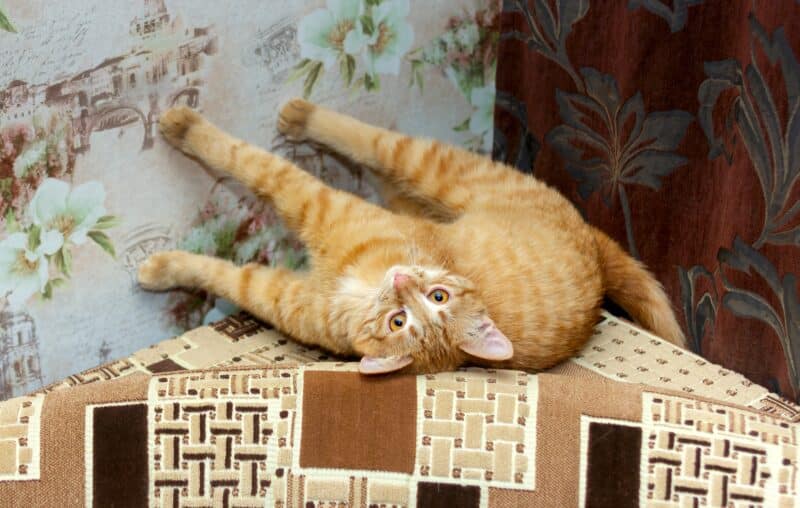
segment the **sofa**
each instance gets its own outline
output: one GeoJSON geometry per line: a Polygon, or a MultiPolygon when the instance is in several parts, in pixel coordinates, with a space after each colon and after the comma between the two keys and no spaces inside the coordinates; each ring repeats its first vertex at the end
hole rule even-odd
{"type": "Polygon", "coordinates": [[[578,506],[796,506],[800,492],[797,463],[800,434],[800,407],[737,374],[663,341],[606,312],[579,356],[541,373],[473,368],[427,375],[362,376],[356,362],[331,358],[323,351],[303,347],[246,314],[238,314],[153,345],[130,356],[78,374],[29,395],[0,403],[0,506],[419,506],[479,507],[578,506]]]}

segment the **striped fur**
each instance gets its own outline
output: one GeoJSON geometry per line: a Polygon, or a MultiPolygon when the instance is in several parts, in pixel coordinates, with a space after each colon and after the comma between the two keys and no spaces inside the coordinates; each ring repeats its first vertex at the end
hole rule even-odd
{"type": "Polygon", "coordinates": [[[168,110],[160,121],[162,134],[175,146],[212,167],[230,173],[273,204],[289,226],[306,244],[313,263],[310,272],[298,273],[255,265],[238,267],[226,261],[182,252],[155,253],[140,267],[139,280],[146,289],[161,290],[179,286],[202,288],[231,300],[305,344],[319,345],[341,355],[372,356],[410,355],[414,362],[406,369],[417,372],[450,370],[466,362],[532,370],[549,367],[577,352],[586,341],[599,315],[603,294],[609,294],[641,324],[679,346],[685,341],[668,301],[656,280],[607,236],[585,223],[567,199],[537,180],[479,155],[431,140],[417,139],[367,124],[296,98],[283,107],[277,128],[290,139],[318,142],[372,168],[380,181],[388,208],[378,207],[348,193],[331,188],[286,160],[227,135],[187,107],[168,110]],[[457,345],[475,335],[488,317],[514,344],[514,357],[502,362],[483,361],[462,352],[457,345]],[[402,308],[409,318],[401,330],[391,331],[388,319],[402,308]],[[427,296],[434,286],[445,288],[451,299],[438,305],[427,296]],[[403,286],[398,289],[396,273],[402,274],[403,286]]]}

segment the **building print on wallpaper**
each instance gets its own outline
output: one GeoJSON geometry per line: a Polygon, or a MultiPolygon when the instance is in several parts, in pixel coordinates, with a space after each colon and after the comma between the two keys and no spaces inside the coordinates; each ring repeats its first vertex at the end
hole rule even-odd
{"type": "Polygon", "coordinates": [[[158,251],[169,250],[175,244],[171,226],[155,223],[145,223],[134,228],[128,232],[122,240],[122,248],[120,259],[131,280],[131,292],[139,291],[137,279],[137,271],[140,264],[152,254],[158,251]]]}
{"type": "Polygon", "coordinates": [[[285,80],[289,71],[296,62],[299,54],[299,47],[297,43],[297,28],[293,23],[291,18],[285,18],[265,29],[259,29],[256,35],[254,47],[248,48],[242,60],[248,65],[257,63],[266,67],[272,77],[272,81],[278,81],[285,80]]]}
{"type": "Polygon", "coordinates": [[[203,55],[213,55],[216,51],[216,38],[209,27],[184,29],[180,20],[171,18],[162,0],[144,0],[144,13],[130,22],[130,35],[137,41],[127,54],[108,58],[97,65],[56,83],[31,84],[18,80],[12,81],[0,94],[0,122],[30,122],[36,112],[44,108],[61,113],[71,123],[72,145],[77,152],[88,151],[92,132],[108,130],[140,122],[144,130],[142,149],[152,148],[154,140],[154,125],[161,111],[180,102],[196,108],[203,82],[200,75],[203,55]]]}
{"type": "Polygon", "coordinates": [[[26,393],[41,388],[43,381],[40,367],[39,352],[39,344],[33,319],[27,312],[19,310],[13,311],[3,307],[0,302],[0,346],[0,400],[6,399],[15,394],[26,393]]]}

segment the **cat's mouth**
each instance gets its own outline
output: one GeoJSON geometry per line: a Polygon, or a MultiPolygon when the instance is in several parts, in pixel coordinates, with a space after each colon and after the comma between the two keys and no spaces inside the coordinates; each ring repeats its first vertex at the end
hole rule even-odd
{"type": "Polygon", "coordinates": [[[409,355],[394,355],[396,356],[379,357],[363,356],[359,364],[359,371],[361,374],[370,375],[383,374],[399,370],[407,366],[413,362],[413,358],[409,355]]]}

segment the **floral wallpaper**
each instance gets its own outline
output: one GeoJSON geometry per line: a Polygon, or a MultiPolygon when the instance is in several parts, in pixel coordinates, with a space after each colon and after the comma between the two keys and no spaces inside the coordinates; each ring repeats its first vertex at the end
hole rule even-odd
{"type": "Polygon", "coordinates": [[[497,100],[497,131],[494,138],[494,155],[542,178],[573,199],[589,221],[606,230],[655,271],[670,294],[693,350],[795,400],[800,400],[800,183],[800,65],[800,3],[787,1],[636,0],[612,2],[589,0],[558,0],[551,2],[506,0],[502,18],[497,100]]]}
{"type": "Polygon", "coordinates": [[[273,129],[279,105],[299,94],[381,125],[460,144],[487,153],[493,145],[493,111],[500,5],[497,1],[465,0],[437,3],[403,0],[311,0],[304,2],[243,0],[235,8],[216,2],[182,0],[88,1],[77,4],[56,4],[39,0],[4,0],[0,12],[0,186],[0,399],[16,395],[132,352],[164,338],[236,311],[229,303],[204,293],[180,291],[159,295],[142,292],[134,282],[138,262],[154,251],[175,247],[234,260],[302,268],[306,260],[302,246],[283,226],[272,209],[234,182],[201,167],[172,150],[157,136],[156,119],[166,109],[179,103],[196,108],[236,135],[284,155],[334,185],[377,200],[365,172],[337,156],[310,147],[285,143],[273,129]]]}

